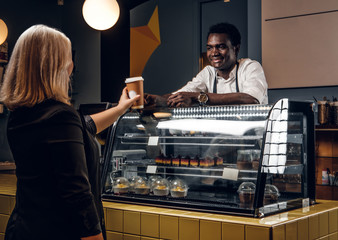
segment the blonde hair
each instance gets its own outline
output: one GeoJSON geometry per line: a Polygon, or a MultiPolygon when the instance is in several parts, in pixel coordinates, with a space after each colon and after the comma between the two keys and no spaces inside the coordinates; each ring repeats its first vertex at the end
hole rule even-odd
{"type": "Polygon", "coordinates": [[[0,100],[6,105],[9,110],[13,110],[18,107],[24,106],[31,107],[47,99],[54,99],[64,103],[69,104],[70,100],[68,93],[70,85],[69,81],[69,69],[72,65],[71,50],[71,42],[62,32],[44,25],[35,25],[24,31],[17,41],[14,48],[4,76],[4,80],[0,92],[0,100]]]}

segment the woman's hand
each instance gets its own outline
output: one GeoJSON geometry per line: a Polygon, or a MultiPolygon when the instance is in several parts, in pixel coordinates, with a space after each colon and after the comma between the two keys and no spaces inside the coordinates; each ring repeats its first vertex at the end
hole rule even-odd
{"type": "Polygon", "coordinates": [[[117,107],[119,107],[122,111],[121,115],[127,111],[136,101],[140,99],[140,95],[137,95],[133,98],[129,98],[127,88],[126,86],[123,90],[117,107]]]}
{"type": "Polygon", "coordinates": [[[128,97],[127,88],[125,87],[122,92],[118,105],[112,108],[110,108],[104,111],[91,115],[90,115],[93,120],[95,124],[97,129],[97,133],[101,132],[115,122],[118,118],[120,116],[126,112],[133,104],[135,102],[140,98],[140,94],[131,99],[128,97]]]}

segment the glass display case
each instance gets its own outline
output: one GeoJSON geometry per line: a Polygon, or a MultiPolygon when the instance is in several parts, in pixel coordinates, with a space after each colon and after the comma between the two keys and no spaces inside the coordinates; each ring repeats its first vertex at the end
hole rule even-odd
{"type": "Polygon", "coordinates": [[[104,153],[104,164],[102,170],[103,200],[167,207],[256,217],[260,217],[301,207],[305,207],[315,203],[314,123],[313,103],[282,99],[273,105],[236,105],[178,108],[168,108],[146,109],[129,112],[118,119],[109,131],[104,153]]]}

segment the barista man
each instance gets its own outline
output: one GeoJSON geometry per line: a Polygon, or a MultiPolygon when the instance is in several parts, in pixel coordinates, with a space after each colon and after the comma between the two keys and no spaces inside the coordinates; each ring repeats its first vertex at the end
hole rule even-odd
{"type": "Polygon", "coordinates": [[[234,25],[227,23],[220,23],[210,27],[207,39],[207,57],[211,65],[207,66],[182,88],[171,94],[166,94],[162,96],[145,94],[145,105],[166,105],[170,107],[183,107],[190,106],[194,104],[207,105],[247,104],[268,104],[267,85],[263,69],[259,62],[247,58],[237,60],[241,42],[241,36],[238,30],[234,25]]]}

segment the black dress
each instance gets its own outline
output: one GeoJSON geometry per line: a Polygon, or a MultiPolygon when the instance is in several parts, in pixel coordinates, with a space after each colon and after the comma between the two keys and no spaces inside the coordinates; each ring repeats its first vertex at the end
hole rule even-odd
{"type": "Polygon", "coordinates": [[[47,100],[31,108],[23,107],[16,109],[10,113],[8,124],[8,140],[16,165],[17,185],[16,204],[6,229],[5,240],[42,239],[57,239],[72,240],[87,236],[99,234],[103,229],[103,210],[101,200],[99,174],[99,160],[98,149],[91,135],[83,125],[80,116],[74,108],[63,103],[52,100],[47,100]]]}

